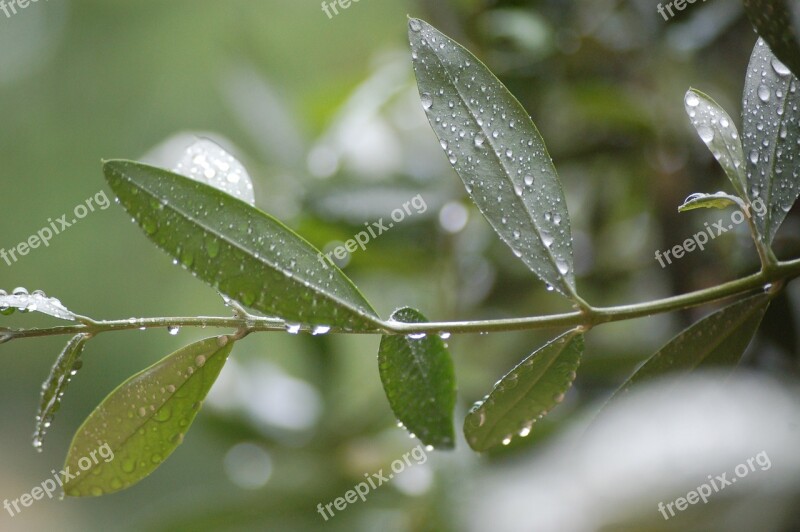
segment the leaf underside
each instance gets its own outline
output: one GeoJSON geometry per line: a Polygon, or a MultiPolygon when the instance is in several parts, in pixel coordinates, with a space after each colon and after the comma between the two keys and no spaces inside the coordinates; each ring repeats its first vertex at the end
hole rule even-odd
{"type": "Polygon", "coordinates": [[[584,335],[576,329],[563,334],[534,352],[498,381],[487,397],[474,405],[465,419],[464,432],[468,443],[475,450],[481,452],[501,444],[508,445],[515,436],[525,437],[530,433],[534,424],[562,401],[576,377],[576,373],[584,348],[584,335]]]}
{"type": "Polygon", "coordinates": [[[615,394],[617,396],[625,393],[636,384],[667,374],[687,374],[697,369],[722,368],[734,368],[754,336],[770,303],[770,294],[761,293],[739,301],[712,313],[681,332],[660,349],[625,382],[615,394]]]}
{"type": "MultiPolygon", "coordinates": [[[[443,449],[454,448],[453,412],[456,399],[455,371],[451,357],[442,339],[436,334],[423,335],[384,335],[381,340],[378,357],[381,381],[389,403],[397,419],[424,444],[443,449]]],[[[423,323],[428,321],[417,309],[402,308],[393,313],[392,320],[407,323],[423,323]]]]}
{"type": "Polygon", "coordinates": [[[71,444],[65,465],[77,477],[64,485],[66,495],[78,497],[104,495],[130,487],[149,475],[182,443],[184,435],[197,415],[202,403],[225,363],[234,343],[233,337],[217,336],[191,344],[169,355],[157,363],[128,379],[102,401],[78,430],[71,444]]]}

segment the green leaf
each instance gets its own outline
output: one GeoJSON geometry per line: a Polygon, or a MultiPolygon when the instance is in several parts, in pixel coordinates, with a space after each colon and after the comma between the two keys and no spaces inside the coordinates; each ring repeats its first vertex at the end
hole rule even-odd
{"type": "Polygon", "coordinates": [[[743,97],[743,147],[747,162],[748,195],[751,205],[762,200],[766,211],[764,215],[755,217],[756,226],[769,244],[800,193],[800,167],[796,163],[800,158],[800,122],[800,93],[797,89],[797,79],[777,60],[763,40],[759,39],[754,48],[748,68],[743,97]]]}
{"type": "Polygon", "coordinates": [[[660,349],[629,378],[614,395],[617,396],[626,392],[633,386],[641,382],[666,374],[687,374],[698,368],[704,369],[735,366],[754,336],[770,302],[770,294],[762,293],[744,299],[723,308],[702,319],[680,333],[660,349]]]}
{"type": "Polygon", "coordinates": [[[560,182],[541,135],[523,107],[489,69],[464,48],[423,21],[411,18],[409,33],[414,67],[422,105],[448,159],[463,181],[472,199],[500,237],[535,274],[563,295],[576,300],[570,220],[560,182]]]}
{"type": "Polygon", "coordinates": [[[191,425],[202,403],[225,363],[234,343],[232,336],[219,336],[206,339],[184,347],[127,380],[102,401],[81,426],[73,439],[65,464],[72,474],[80,473],[63,487],[68,496],[97,496],[111,493],[130,487],[149,475],[182,443],[184,435],[191,425]],[[99,448],[104,458],[98,459],[99,448]]]}
{"type": "Polygon", "coordinates": [[[468,443],[475,451],[482,452],[501,444],[508,445],[516,434],[524,438],[529,434],[534,423],[545,415],[563,400],[564,395],[574,382],[584,347],[584,338],[581,330],[575,329],[556,338],[529,356],[497,382],[488,396],[474,405],[465,419],[464,432],[468,443]]]}
{"type": "MultiPolygon", "coordinates": [[[[435,447],[449,449],[454,447],[453,413],[456,397],[455,372],[450,355],[442,339],[436,334],[421,335],[384,335],[381,340],[378,357],[380,377],[389,403],[397,419],[424,444],[435,447]]],[[[392,314],[391,320],[407,323],[424,323],[428,320],[417,310],[403,307],[392,314]]]]}
{"type": "Polygon", "coordinates": [[[379,317],[348,277],[309,243],[273,217],[213,187],[164,170],[133,162],[116,160],[104,163],[104,171],[107,179],[122,204],[153,242],[174,257],[175,261],[227,296],[266,314],[302,324],[360,331],[378,329],[379,317]]]}
{"type": "Polygon", "coordinates": [[[733,121],[724,109],[706,94],[691,88],[686,94],[684,101],[686,111],[699,136],[725,171],[737,194],[742,198],[746,198],[746,187],[745,160],[739,133],[733,121]]]}
{"type": "Polygon", "coordinates": [[[71,338],[56,360],[47,379],[42,386],[39,410],[36,419],[36,425],[33,437],[33,446],[39,450],[41,449],[46,432],[53,420],[55,414],[60,408],[63,396],[71,379],[83,364],[80,358],[86,343],[92,335],[82,333],[71,338]]]}
{"type": "Polygon", "coordinates": [[[784,0],[744,0],[744,6],[747,14],[759,35],[766,41],[779,60],[789,66],[796,76],[800,74],[800,47],[798,43],[797,26],[800,21],[800,6],[796,1],[788,2],[784,0]]]}
{"type": "Polygon", "coordinates": [[[56,298],[47,297],[45,293],[39,290],[29,293],[23,288],[16,288],[12,294],[7,294],[4,290],[0,290],[0,312],[6,314],[15,309],[25,312],[37,312],[61,319],[71,321],[77,320],[77,316],[68,309],[56,298]]]}
{"type": "Polygon", "coordinates": [[[741,199],[735,196],[730,195],[724,192],[718,192],[713,194],[701,193],[695,193],[690,195],[678,209],[679,212],[684,212],[695,209],[706,208],[723,209],[733,205],[744,209],[744,205],[741,199]]]}

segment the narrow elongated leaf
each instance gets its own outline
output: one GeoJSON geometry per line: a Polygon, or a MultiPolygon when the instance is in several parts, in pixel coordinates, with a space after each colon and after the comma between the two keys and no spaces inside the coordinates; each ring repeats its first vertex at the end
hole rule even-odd
{"type": "Polygon", "coordinates": [[[691,88],[686,94],[684,101],[686,111],[699,136],[725,171],[736,193],[743,199],[747,198],[746,187],[745,162],[741,139],[735,124],[725,110],[706,94],[691,88]]]}
{"type": "Polygon", "coordinates": [[[756,225],[767,243],[771,243],[776,232],[800,193],[800,121],[800,94],[795,76],[774,56],[764,41],[760,38],[754,48],[748,68],[743,97],[743,147],[747,162],[747,172],[748,192],[751,202],[761,199],[767,207],[765,215],[755,217],[756,225]]]}
{"type": "Polygon", "coordinates": [[[43,440],[47,430],[51,424],[55,414],[60,408],[63,396],[71,379],[83,365],[80,358],[86,343],[92,336],[88,334],[78,334],[69,341],[56,360],[46,381],[43,382],[39,409],[36,419],[36,426],[33,438],[33,446],[41,451],[43,440]]]}
{"type": "Polygon", "coordinates": [[[501,444],[508,445],[516,434],[524,438],[530,433],[533,425],[563,400],[564,395],[573,384],[584,348],[583,332],[572,330],[558,337],[533,353],[497,382],[488,396],[474,405],[465,419],[464,432],[468,443],[475,450],[481,452],[501,444]]]}
{"type": "Polygon", "coordinates": [[[379,317],[346,275],[310,244],[273,217],[210,186],[164,170],[129,161],[109,161],[103,166],[107,179],[122,204],[153,242],[174,257],[175,261],[227,296],[264,313],[302,324],[354,330],[374,330],[379,317]]]}
{"type": "Polygon", "coordinates": [[[615,395],[622,394],[638,383],[666,374],[685,374],[699,368],[732,367],[736,365],[755,334],[770,302],[770,295],[763,293],[752,296],[720,309],[694,324],[676,336],[660,349],[625,382],[615,395]]]}
{"type": "Polygon", "coordinates": [[[747,14],[759,35],[763,38],[778,58],[784,63],[789,66],[796,76],[800,76],[800,45],[798,45],[798,23],[800,23],[800,4],[795,0],[744,0],[745,9],[747,14]]]}
{"type": "Polygon", "coordinates": [[[47,297],[45,293],[39,290],[29,293],[23,288],[17,288],[10,295],[0,289],[0,312],[7,312],[11,309],[17,309],[24,312],[37,312],[61,319],[71,321],[75,321],[78,317],[69,310],[56,298],[47,297]]]}
{"type": "Polygon", "coordinates": [[[65,464],[75,477],[63,486],[68,496],[96,496],[116,492],[137,483],[151,473],[182,443],[184,435],[191,425],[202,403],[225,363],[235,342],[231,336],[217,336],[184,347],[127,380],[115,390],[96,408],[79,429],[72,442],[65,464]]]}
{"type": "MultiPolygon", "coordinates": [[[[427,445],[448,449],[454,446],[453,412],[456,398],[455,373],[451,357],[442,339],[437,335],[384,335],[381,340],[378,357],[381,380],[389,403],[398,420],[413,434],[427,445]]],[[[391,320],[407,323],[423,323],[428,320],[417,310],[403,307],[392,314],[391,320]]]]}
{"type": "Polygon", "coordinates": [[[718,192],[713,194],[701,193],[697,193],[690,195],[678,209],[679,212],[684,212],[695,209],[706,208],[723,209],[732,206],[739,206],[743,205],[741,199],[723,192],[718,192]]]}
{"type": "Polygon", "coordinates": [[[537,276],[567,297],[575,297],[572,242],[569,214],[560,182],[541,135],[525,110],[501,82],[470,52],[422,20],[410,19],[409,32],[414,68],[423,108],[450,162],[463,181],[472,199],[500,237],[537,276]]]}

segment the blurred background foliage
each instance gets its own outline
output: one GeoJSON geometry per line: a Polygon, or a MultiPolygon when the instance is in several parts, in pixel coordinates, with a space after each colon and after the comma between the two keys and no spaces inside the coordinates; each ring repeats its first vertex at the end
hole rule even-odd
{"type": "MultiPolygon", "coordinates": [[[[720,213],[677,214],[677,207],[691,192],[725,189],[723,173],[693,131],[683,111],[683,95],[691,85],[711,95],[738,117],[745,70],[756,37],[738,2],[724,0],[696,3],[666,23],[651,0],[394,0],[363,0],[329,20],[316,0],[122,2],[61,0],[34,4],[10,18],[0,15],[0,172],[2,211],[0,246],[7,249],[104,188],[100,158],[139,158],[174,134],[210,136],[238,155],[255,180],[257,204],[327,251],[419,193],[429,206],[354,254],[342,266],[384,317],[400,305],[416,306],[434,320],[483,319],[552,313],[569,309],[517,262],[473,207],[428,126],[416,93],[406,37],[406,14],[424,18],[480,56],[529,110],[543,135],[562,179],[573,221],[579,291],[596,306],[632,303],[710,286],[755,270],[758,260],[743,226],[662,270],[653,254],[683,241],[720,213]]],[[[465,490],[478,488],[485,473],[523,457],[535,456],[544,442],[596,407],[643,359],[684,326],[706,313],[706,309],[599,327],[587,337],[587,353],[577,381],[562,405],[527,437],[488,457],[471,454],[462,440],[454,453],[437,453],[325,523],[315,510],[418,444],[399,429],[382,394],[376,365],[377,337],[255,335],[240,343],[184,446],[151,477],[127,492],[100,499],[38,502],[15,519],[0,514],[0,530],[325,530],[463,530],[465,490]]],[[[226,312],[215,292],[173,265],[114,207],[90,216],[10,267],[0,262],[0,288],[43,289],[79,313],[98,318],[170,315],[218,315],[226,312]]],[[[97,403],[123,379],[206,332],[188,329],[177,334],[130,332],[104,335],[92,341],[41,456],[29,445],[40,384],[65,338],[17,341],[1,347],[0,498],[15,498],[59,470],[72,433],[97,403]]],[[[451,337],[458,377],[460,418],[506,371],[557,331],[451,337]]],[[[768,375],[797,375],[796,291],[775,303],[744,363],[768,375]]],[[[775,249],[782,259],[799,255],[798,218],[792,214],[779,234],[775,249]]],[[[17,315],[2,320],[13,327],[47,322],[44,318],[17,315]]]]}

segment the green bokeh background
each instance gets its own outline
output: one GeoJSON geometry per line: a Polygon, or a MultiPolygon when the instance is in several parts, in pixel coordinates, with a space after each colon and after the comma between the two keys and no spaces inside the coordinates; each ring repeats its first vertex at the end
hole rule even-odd
{"type": "MultiPolygon", "coordinates": [[[[52,1],[35,3],[10,18],[0,16],[0,247],[8,249],[101,190],[112,197],[101,175],[101,158],[138,158],[175,133],[187,131],[220,136],[231,143],[253,176],[258,206],[278,216],[320,248],[346,238],[418,193],[430,208],[354,254],[345,270],[384,317],[400,306],[417,306],[431,319],[485,319],[564,311],[570,307],[543,287],[491,233],[448,166],[419,106],[403,107],[414,87],[406,37],[406,15],[421,16],[466,45],[495,71],[533,115],[561,174],[573,220],[580,291],[595,305],[621,304],[701,288],[752,270],[757,259],[745,233],[730,234],[663,270],[652,254],[685,240],[705,221],[704,213],[677,214],[676,206],[691,192],[725,189],[724,177],[683,114],[683,93],[692,85],[714,96],[734,116],[739,115],[744,69],[756,38],[737,3],[720,0],[695,6],[667,24],[649,2],[573,1],[362,0],[330,20],[315,0],[52,1]],[[465,228],[454,234],[444,230],[439,215],[444,205],[470,216],[465,228]],[[326,149],[341,150],[339,169],[323,179],[316,162],[325,161],[326,149]],[[359,149],[371,163],[358,165],[359,149]]],[[[635,365],[699,313],[691,312],[608,326],[592,332],[586,341],[589,354],[565,403],[529,438],[486,458],[471,454],[462,439],[456,453],[431,453],[426,472],[405,488],[386,485],[325,524],[315,510],[418,444],[397,427],[380,388],[376,360],[378,338],[254,335],[236,347],[232,358],[243,368],[266,361],[280,375],[303,381],[318,397],[315,421],[298,430],[276,427],[210,406],[202,412],[182,447],[153,475],[129,491],[99,499],[38,502],[13,519],[0,512],[0,530],[352,530],[460,530],[461,490],[479,482],[479,471],[536,451],[538,444],[615,388],[635,365]],[[270,456],[271,474],[263,488],[245,490],[225,471],[225,456],[240,442],[255,443],[270,456]]],[[[43,289],[79,313],[102,319],[171,315],[221,315],[227,312],[215,292],[177,267],[145,239],[118,205],[92,214],[11,266],[0,261],[0,288],[43,289]]],[[[72,433],[100,400],[125,378],[190,341],[204,337],[203,330],[185,330],[172,337],[163,331],[114,333],[93,339],[40,455],[29,444],[41,383],[66,338],[26,340],[0,346],[0,499],[18,497],[60,469],[72,433]]],[[[545,331],[451,338],[459,382],[458,431],[466,409],[514,364],[556,333],[545,331]]],[[[748,356],[746,363],[769,373],[797,373],[793,302],[786,299],[757,344],[769,357],[748,356]]],[[[775,245],[780,256],[797,256],[797,217],[791,214],[775,245]]],[[[18,315],[1,319],[11,326],[51,323],[45,317],[18,315]]]]}

